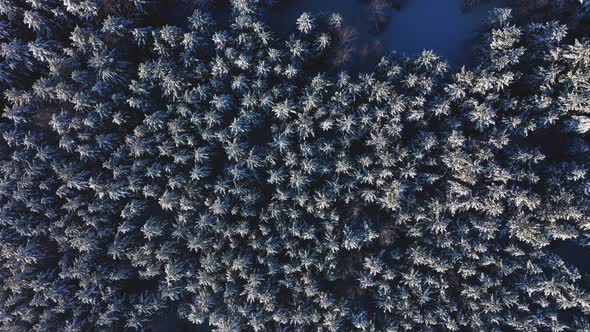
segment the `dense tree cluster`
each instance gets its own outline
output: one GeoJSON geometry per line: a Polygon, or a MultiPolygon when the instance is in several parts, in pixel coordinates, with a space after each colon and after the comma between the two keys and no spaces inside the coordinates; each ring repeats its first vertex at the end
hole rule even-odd
{"type": "Polygon", "coordinates": [[[179,315],[195,323],[207,322],[220,331],[264,331],[281,328],[326,331],[512,330],[589,331],[590,290],[581,283],[581,273],[549,250],[551,244],[565,239],[590,244],[590,40],[571,38],[566,27],[556,21],[518,26],[512,23],[509,9],[496,10],[479,52],[480,66],[452,71],[431,51],[410,60],[391,53],[380,61],[373,72],[358,74],[321,72],[338,48],[342,19],[339,15],[301,16],[296,23],[297,31],[287,40],[275,39],[262,19],[258,0],[232,0],[229,23],[214,19],[205,0],[183,25],[157,21],[159,6],[143,0],[1,0],[0,5],[0,86],[3,91],[0,154],[0,331],[84,331],[126,327],[140,329],[165,308],[178,308],[179,315]]]}

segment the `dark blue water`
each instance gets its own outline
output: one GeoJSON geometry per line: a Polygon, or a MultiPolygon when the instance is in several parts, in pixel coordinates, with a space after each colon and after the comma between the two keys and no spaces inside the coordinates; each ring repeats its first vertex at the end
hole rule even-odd
{"type": "Polygon", "coordinates": [[[468,12],[463,12],[463,0],[411,0],[398,12],[393,12],[390,22],[380,37],[386,49],[400,52],[410,55],[418,55],[424,50],[432,50],[439,55],[444,57],[453,65],[470,64],[473,58],[471,54],[471,47],[475,39],[486,26],[489,13],[494,7],[502,6],[503,1],[490,1],[476,7],[468,12]]]}
{"type": "Polygon", "coordinates": [[[482,30],[486,28],[487,18],[491,9],[505,5],[506,0],[491,0],[467,12],[463,11],[463,0],[406,0],[399,10],[390,8],[385,11],[389,18],[377,34],[375,31],[375,22],[371,17],[367,1],[361,0],[284,0],[281,5],[267,12],[268,22],[273,30],[280,35],[285,35],[295,30],[295,22],[302,12],[309,12],[313,14],[338,12],[344,17],[344,26],[352,26],[357,32],[357,38],[353,44],[355,53],[352,61],[364,61],[368,54],[393,51],[411,56],[418,55],[424,50],[431,50],[443,57],[453,66],[458,66],[471,63],[473,59],[471,48],[475,39],[482,30]]]}
{"type": "Polygon", "coordinates": [[[556,254],[568,265],[575,267],[580,273],[582,277],[579,284],[584,288],[590,290],[590,248],[581,245],[571,240],[566,241],[556,241],[551,247],[551,251],[556,254]]]}
{"type": "Polygon", "coordinates": [[[553,245],[552,251],[561,257],[566,263],[571,265],[575,267],[583,274],[590,274],[590,249],[581,246],[573,241],[559,241],[553,245]]]}

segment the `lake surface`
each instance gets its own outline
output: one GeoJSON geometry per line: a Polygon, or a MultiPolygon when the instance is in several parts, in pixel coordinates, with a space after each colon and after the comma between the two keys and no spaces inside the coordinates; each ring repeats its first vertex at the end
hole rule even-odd
{"type": "Polygon", "coordinates": [[[295,31],[295,20],[305,11],[313,14],[338,12],[344,17],[344,26],[352,26],[357,32],[357,37],[353,44],[356,54],[352,61],[369,65],[366,69],[370,69],[370,58],[378,58],[379,53],[394,51],[410,56],[418,55],[424,50],[431,50],[443,57],[454,67],[472,63],[473,59],[471,48],[476,37],[486,27],[489,11],[496,7],[505,6],[506,0],[491,0],[467,12],[463,11],[463,0],[408,0],[397,10],[390,8],[385,11],[389,19],[378,33],[375,33],[375,21],[371,19],[367,1],[361,0],[283,0],[281,4],[267,12],[268,23],[275,32],[283,36],[295,31]]]}
{"type": "Polygon", "coordinates": [[[410,55],[416,55],[427,49],[432,50],[439,55],[445,57],[451,65],[457,65],[470,64],[473,59],[471,50],[474,40],[486,26],[490,11],[495,7],[502,6],[503,1],[491,1],[478,6],[467,12],[463,11],[462,0],[410,0],[401,10],[393,12],[390,22],[381,35],[382,41],[386,49],[400,52],[410,55]]]}
{"type": "Polygon", "coordinates": [[[582,274],[590,274],[590,248],[585,248],[578,244],[573,241],[557,241],[553,246],[553,252],[560,256],[565,262],[576,267],[582,274]]]}

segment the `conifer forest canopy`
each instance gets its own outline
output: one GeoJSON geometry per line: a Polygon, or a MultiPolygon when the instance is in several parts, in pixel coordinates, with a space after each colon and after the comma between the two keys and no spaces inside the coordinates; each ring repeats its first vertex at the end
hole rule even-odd
{"type": "Polygon", "coordinates": [[[465,0],[462,5],[465,16],[487,6],[485,20],[463,49],[473,60],[457,63],[428,49],[415,55],[396,51],[396,38],[384,46],[359,47],[359,35],[380,39],[404,35],[402,17],[423,0],[360,0],[363,29],[349,25],[342,15],[324,10],[298,12],[294,21],[276,14],[295,6],[291,0],[0,0],[0,303],[0,331],[586,331],[590,331],[590,0],[506,0],[495,10],[496,1],[465,0]]]}

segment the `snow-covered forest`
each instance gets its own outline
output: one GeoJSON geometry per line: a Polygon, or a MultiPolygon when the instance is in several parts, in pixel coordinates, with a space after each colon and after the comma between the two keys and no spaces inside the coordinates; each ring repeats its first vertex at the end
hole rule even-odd
{"type": "Polygon", "coordinates": [[[0,81],[2,113],[0,120],[0,331],[581,331],[590,331],[590,2],[582,0],[448,0],[446,8],[439,0],[316,0],[0,0],[0,81]]]}

